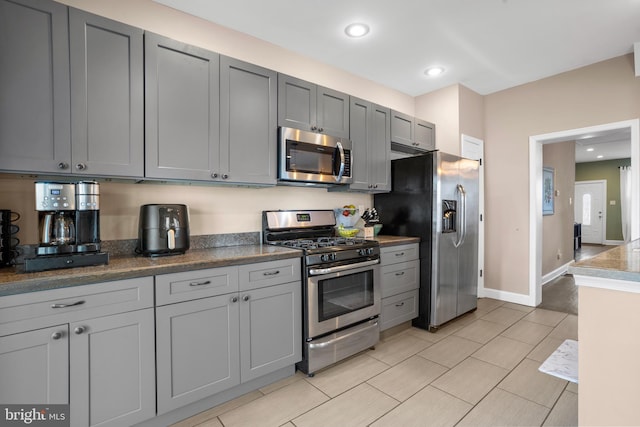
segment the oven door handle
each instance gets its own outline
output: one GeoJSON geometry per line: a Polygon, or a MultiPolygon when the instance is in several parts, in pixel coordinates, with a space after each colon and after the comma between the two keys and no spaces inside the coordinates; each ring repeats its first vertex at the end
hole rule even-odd
{"type": "Polygon", "coordinates": [[[334,267],[324,268],[312,268],[308,271],[310,276],[314,276],[334,273],[349,270],[355,269],[361,267],[372,266],[380,263],[380,259],[375,259],[377,260],[372,260],[358,263],[338,266],[334,267]]]}

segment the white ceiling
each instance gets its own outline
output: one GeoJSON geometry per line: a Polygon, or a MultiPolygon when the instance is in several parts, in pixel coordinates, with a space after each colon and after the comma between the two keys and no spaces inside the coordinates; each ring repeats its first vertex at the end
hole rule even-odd
{"type": "MultiPolygon", "coordinates": [[[[416,96],[459,83],[482,95],[488,94],[632,52],[634,42],[640,41],[640,0],[402,0],[398,1],[380,0],[154,0],[160,3],[255,37],[350,72],[412,96],[416,96]],[[345,37],[344,28],[352,22],[363,22],[370,26],[371,32],[361,40],[345,37]],[[437,77],[428,77],[423,73],[429,66],[445,67],[445,73],[437,77]]],[[[576,162],[594,161],[630,157],[630,136],[614,133],[576,142],[576,162]],[[595,152],[585,152],[586,144],[595,147],[595,152]],[[604,154],[603,159],[597,159],[596,154],[604,154]]]]}
{"type": "Polygon", "coordinates": [[[631,158],[631,132],[629,128],[608,131],[593,135],[584,135],[576,140],[576,163],[600,161],[627,158],[631,158]],[[591,148],[593,151],[586,151],[591,148]]]}
{"type": "Polygon", "coordinates": [[[458,82],[478,93],[484,95],[632,52],[634,42],[640,41],[640,0],[321,0],[155,0],[161,3],[329,64],[413,96],[424,94],[458,82]],[[343,30],[351,22],[365,22],[372,28],[369,35],[361,39],[347,39],[343,30]],[[436,65],[443,66],[447,71],[437,78],[424,76],[424,69],[436,65]]]}

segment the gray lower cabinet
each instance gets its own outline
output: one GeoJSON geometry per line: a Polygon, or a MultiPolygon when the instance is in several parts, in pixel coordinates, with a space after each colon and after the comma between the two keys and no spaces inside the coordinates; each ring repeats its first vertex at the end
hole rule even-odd
{"type": "Polygon", "coordinates": [[[403,151],[410,154],[416,154],[435,149],[435,124],[392,110],[391,113],[391,142],[397,151],[403,151]]]}
{"type": "Polygon", "coordinates": [[[6,336],[0,338],[0,402],[7,404],[25,404],[29,403],[52,404],[69,404],[69,357],[68,324],[35,330],[28,331],[6,336]]]}
{"type": "Polygon", "coordinates": [[[158,414],[165,413],[301,361],[301,262],[298,258],[244,265],[200,270],[156,276],[156,299],[159,305],[156,309],[157,377],[158,414]]]}
{"type": "Polygon", "coordinates": [[[307,81],[283,74],[278,74],[278,125],[327,134],[338,137],[349,138],[349,95],[329,88],[323,87],[307,81]]]}
{"type": "Polygon", "coordinates": [[[94,426],[128,426],[155,417],[154,311],[150,308],[136,311],[71,323],[70,328],[70,385],[71,427],[94,426]]]}
{"type": "Polygon", "coordinates": [[[211,180],[219,177],[218,165],[219,159],[219,54],[167,38],[153,33],[145,32],[145,176],[152,178],[201,180],[211,180]]]}
{"type": "Polygon", "coordinates": [[[382,305],[380,319],[380,329],[384,330],[412,319],[418,316],[418,297],[420,278],[419,244],[415,243],[381,248],[381,291],[382,305]]]}
{"type": "Polygon", "coordinates": [[[390,151],[390,119],[391,115],[389,109],[355,97],[351,97],[350,118],[350,138],[353,144],[354,159],[353,172],[353,183],[349,186],[349,190],[360,190],[373,193],[380,192],[387,192],[391,190],[390,151]]]}
{"type": "Polygon", "coordinates": [[[0,402],[25,404],[68,403],[70,407],[70,426],[127,426],[152,418],[156,414],[155,395],[155,359],[153,289],[153,279],[149,277],[15,295],[0,298],[0,402]]]}
{"type": "Polygon", "coordinates": [[[142,30],[52,2],[28,0],[0,0],[0,55],[3,59],[0,73],[0,170],[53,173],[140,177],[143,173],[143,57],[142,30]]]}

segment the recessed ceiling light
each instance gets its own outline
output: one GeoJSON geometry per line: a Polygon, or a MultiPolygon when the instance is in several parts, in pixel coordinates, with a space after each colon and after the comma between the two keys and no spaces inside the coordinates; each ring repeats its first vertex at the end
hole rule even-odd
{"type": "Polygon", "coordinates": [[[598,155],[597,158],[600,159],[604,157],[603,155],[598,155]]]}
{"type": "Polygon", "coordinates": [[[594,151],[594,148],[587,148],[586,150],[587,152],[591,152],[594,151]]]}
{"type": "Polygon", "coordinates": [[[370,30],[368,25],[361,23],[355,23],[348,25],[345,29],[345,33],[350,37],[357,38],[362,37],[369,33],[370,30]]]}
{"type": "Polygon", "coordinates": [[[437,66],[435,67],[431,67],[426,70],[425,71],[424,73],[429,76],[437,76],[443,73],[445,68],[437,66]]]}

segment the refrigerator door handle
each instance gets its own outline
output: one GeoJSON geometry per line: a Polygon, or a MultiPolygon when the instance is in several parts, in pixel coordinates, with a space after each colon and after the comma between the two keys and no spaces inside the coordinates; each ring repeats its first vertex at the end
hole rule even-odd
{"type": "Polygon", "coordinates": [[[458,248],[464,241],[466,234],[466,193],[464,188],[461,184],[457,184],[457,190],[460,195],[460,214],[459,216],[460,226],[458,227],[459,233],[457,242],[454,243],[454,247],[458,248]]]}

